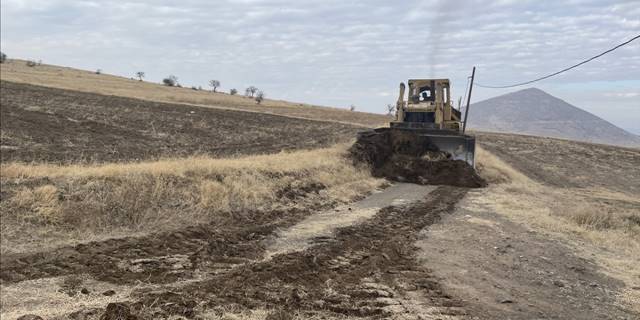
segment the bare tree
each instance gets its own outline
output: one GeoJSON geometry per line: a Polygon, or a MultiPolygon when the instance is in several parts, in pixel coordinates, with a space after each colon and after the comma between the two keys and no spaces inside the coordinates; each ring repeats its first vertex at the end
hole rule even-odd
{"type": "Polygon", "coordinates": [[[257,103],[258,104],[259,104],[264,100],[265,94],[263,91],[258,91],[256,95],[255,99],[257,103]]]}
{"type": "Polygon", "coordinates": [[[249,86],[245,91],[245,96],[253,98],[256,93],[257,91],[258,93],[258,88],[254,86],[249,86]]]}
{"type": "Polygon", "coordinates": [[[236,95],[238,91],[236,90],[238,89],[233,88],[231,89],[230,90],[230,95],[236,95]]]}
{"type": "Polygon", "coordinates": [[[356,110],[356,106],[352,104],[351,106],[350,104],[349,110],[351,111],[355,111],[356,110]]]}
{"type": "Polygon", "coordinates": [[[136,76],[139,80],[140,81],[144,81],[142,80],[145,76],[145,72],[139,71],[137,73],[136,71],[136,76]]]}
{"type": "Polygon", "coordinates": [[[220,81],[216,80],[211,80],[210,79],[209,84],[213,89],[214,94],[215,93],[217,88],[220,87],[221,84],[220,81]]]}
{"type": "Polygon", "coordinates": [[[174,87],[172,86],[176,86],[180,87],[179,82],[178,84],[178,79],[177,77],[173,75],[169,75],[169,76],[163,79],[163,83],[167,86],[174,87]]]}
{"type": "Polygon", "coordinates": [[[387,110],[387,115],[392,116],[395,111],[396,107],[392,104],[387,104],[386,108],[387,110]]]}

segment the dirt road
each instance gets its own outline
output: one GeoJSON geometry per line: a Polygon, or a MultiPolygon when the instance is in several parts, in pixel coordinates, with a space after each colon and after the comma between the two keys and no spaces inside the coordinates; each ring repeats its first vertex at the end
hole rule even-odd
{"type": "Polygon", "coordinates": [[[472,190],[452,214],[445,217],[438,223],[423,231],[417,243],[419,261],[431,270],[440,283],[450,290],[450,294],[464,300],[467,312],[489,319],[633,319],[638,316],[619,303],[616,298],[624,287],[624,283],[606,275],[594,261],[577,256],[574,250],[562,242],[526,228],[522,225],[497,214],[490,208],[481,204],[486,190],[472,190]]]}
{"type": "Polygon", "coordinates": [[[221,312],[221,306],[225,306],[224,313],[261,309],[293,315],[307,316],[322,315],[331,317],[348,316],[384,317],[394,315],[414,315],[428,313],[464,315],[460,301],[446,294],[432,278],[430,271],[417,264],[413,244],[419,231],[453,210],[456,203],[466,194],[466,189],[447,187],[434,188],[414,185],[399,185],[365,199],[349,207],[343,207],[320,213],[320,217],[341,219],[341,223],[327,224],[325,219],[314,220],[313,216],[301,221],[299,214],[265,217],[262,221],[232,229],[219,230],[213,226],[193,227],[183,231],[140,238],[128,238],[88,244],[35,255],[3,257],[1,278],[3,282],[3,318],[31,312],[42,312],[44,316],[62,316],[76,312],[99,315],[104,312],[105,302],[113,301],[116,295],[137,316],[154,318],[178,315],[189,318],[214,312],[221,312]],[[286,246],[292,235],[308,245],[298,248],[286,246]],[[60,292],[46,292],[39,289],[43,282],[56,285],[60,292]],[[32,297],[26,301],[6,294],[18,291],[32,297]],[[59,300],[54,313],[45,307],[55,299],[59,300]],[[76,296],[92,301],[78,305],[76,296]],[[312,225],[313,232],[299,232],[312,225]],[[87,310],[86,305],[95,306],[96,310],[87,310]],[[113,289],[113,296],[104,296],[113,289]]]}
{"type": "Polygon", "coordinates": [[[275,213],[232,228],[213,225],[193,227],[177,232],[91,243],[38,254],[3,257],[1,277],[3,286],[2,316],[10,319],[30,312],[49,318],[96,319],[116,313],[144,319],[177,317],[215,319],[233,316],[275,319],[314,318],[477,319],[565,319],[568,314],[577,319],[632,319],[636,315],[613,302],[613,296],[621,284],[601,274],[593,263],[576,257],[561,244],[545,239],[486,210],[470,211],[470,204],[484,190],[470,191],[464,188],[419,186],[408,184],[396,184],[359,202],[310,215],[305,212],[275,213]]]}

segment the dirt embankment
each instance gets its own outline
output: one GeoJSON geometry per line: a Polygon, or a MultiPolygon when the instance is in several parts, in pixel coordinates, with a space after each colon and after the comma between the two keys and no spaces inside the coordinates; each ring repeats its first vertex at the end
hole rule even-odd
{"type": "MultiPolygon", "coordinates": [[[[355,163],[364,163],[370,165],[373,176],[386,178],[397,181],[422,184],[445,185],[474,188],[487,186],[486,182],[478,175],[472,167],[462,160],[451,160],[447,153],[438,151],[437,147],[425,148],[418,142],[409,140],[408,143],[403,143],[401,148],[394,148],[394,142],[390,130],[376,130],[360,133],[356,142],[349,150],[355,163]]],[[[411,139],[411,135],[406,135],[403,139],[411,139]]]]}
{"type": "Polygon", "coordinates": [[[71,163],[80,162],[120,162],[203,155],[222,156],[273,153],[286,150],[317,148],[351,140],[359,129],[351,125],[278,116],[269,114],[165,103],[57,89],[2,81],[0,85],[1,138],[0,143],[2,161],[71,163]]]}

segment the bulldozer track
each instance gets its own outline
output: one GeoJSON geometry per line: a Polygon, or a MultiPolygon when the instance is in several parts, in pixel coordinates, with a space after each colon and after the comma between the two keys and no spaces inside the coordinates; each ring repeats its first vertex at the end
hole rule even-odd
{"type": "Polygon", "coordinates": [[[137,238],[124,238],[84,244],[36,254],[3,257],[0,278],[4,285],[30,280],[61,276],[88,275],[93,279],[119,286],[136,284],[137,288],[128,303],[134,312],[154,317],[180,316],[193,319],[200,311],[235,305],[240,310],[260,308],[280,310],[285,313],[296,313],[383,318],[393,314],[405,319],[428,319],[430,314],[452,319],[465,316],[463,303],[448,295],[440,286],[429,270],[417,263],[413,244],[419,231],[437,221],[441,215],[452,212],[456,204],[466,193],[466,188],[438,187],[423,200],[412,204],[386,207],[364,222],[336,229],[332,236],[314,239],[314,244],[304,250],[280,254],[264,259],[265,245],[277,229],[292,225],[303,218],[303,214],[295,214],[275,222],[245,224],[241,227],[224,229],[211,225],[191,227],[178,231],[137,238]]]}
{"type": "Polygon", "coordinates": [[[141,299],[132,306],[147,306],[153,303],[159,307],[154,310],[156,316],[193,316],[200,309],[214,308],[220,305],[257,308],[279,309],[286,313],[297,313],[384,318],[393,314],[405,319],[428,319],[432,316],[439,316],[445,319],[462,318],[466,316],[463,303],[447,294],[428,270],[417,263],[413,244],[419,231],[434,223],[443,215],[453,211],[456,203],[466,194],[466,188],[440,187],[431,193],[427,200],[405,207],[388,207],[366,222],[336,230],[334,239],[320,243],[303,251],[277,255],[267,260],[257,261],[238,266],[227,272],[178,288],[155,289],[140,294],[141,299]]]}

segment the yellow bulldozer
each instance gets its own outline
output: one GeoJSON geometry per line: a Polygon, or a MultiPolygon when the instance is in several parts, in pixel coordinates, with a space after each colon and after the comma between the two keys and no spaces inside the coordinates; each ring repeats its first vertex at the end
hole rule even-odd
{"type": "Polygon", "coordinates": [[[466,187],[481,187],[487,184],[475,171],[475,137],[464,134],[465,127],[460,110],[453,107],[451,102],[450,81],[446,79],[413,79],[408,81],[408,88],[401,82],[395,119],[386,127],[360,132],[357,140],[350,150],[352,157],[359,163],[365,163],[369,165],[374,176],[383,177],[398,181],[426,184],[442,184],[466,187]]]}
{"type": "Polygon", "coordinates": [[[390,123],[391,135],[397,137],[392,142],[401,154],[404,144],[411,143],[414,149],[413,153],[423,151],[438,151],[448,153],[453,160],[463,160],[473,167],[475,166],[475,138],[464,134],[463,129],[461,111],[453,108],[451,100],[450,83],[449,79],[409,79],[408,84],[407,100],[405,102],[405,84],[401,82],[396,109],[396,119],[390,123]]]}

